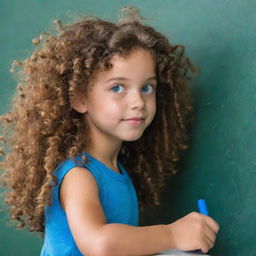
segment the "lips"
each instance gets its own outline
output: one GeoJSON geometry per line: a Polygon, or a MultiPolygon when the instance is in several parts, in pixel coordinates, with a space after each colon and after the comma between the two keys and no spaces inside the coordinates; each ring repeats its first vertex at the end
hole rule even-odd
{"type": "Polygon", "coordinates": [[[140,117],[130,117],[132,118],[123,119],[123,121],[124,121],[131,124],[141,124],[144,120],[144,118],[140,117]]]}
{"type": "Polygon", "coordinates": [[[131,117],[133,118],[122,119],[125,121],[133,120],[136,121],[141,121],[145,119],[141,117],[131,117]]]}

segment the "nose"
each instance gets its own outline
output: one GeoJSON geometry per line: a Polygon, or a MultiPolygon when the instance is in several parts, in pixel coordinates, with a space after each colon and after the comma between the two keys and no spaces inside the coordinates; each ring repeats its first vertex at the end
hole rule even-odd
{"type": "Polygon", "coordinates": [[[137,92],[137,91],[133,93],[130,98],[130,109],[143,109],[145,105],[145,101],[142,94],[140,94],[142,93],[141,92],[137,92]]]}

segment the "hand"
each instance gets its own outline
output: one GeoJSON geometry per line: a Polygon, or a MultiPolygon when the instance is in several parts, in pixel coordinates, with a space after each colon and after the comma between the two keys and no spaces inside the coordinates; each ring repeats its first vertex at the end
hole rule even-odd
{"type": "Polygon", "coordinates": [[[186,251],[187,250],[192,250],[201,249],[202,253],[207,253],[214,245],[217,233],[219,229],[219,225],[211,218],[205,215],[196,212],[192,212],[184,217],[168,225],[170,233],[174,248],[186,251]]]}

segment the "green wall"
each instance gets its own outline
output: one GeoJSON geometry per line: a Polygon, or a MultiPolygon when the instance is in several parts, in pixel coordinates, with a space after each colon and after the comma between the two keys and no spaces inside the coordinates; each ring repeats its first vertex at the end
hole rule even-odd
{"type": "MultiPolygon", "coordinates": [[[[82,0],[54,0],[28,0],[18,1],[0,0],[0,103],[0,115],[10,109],[12,96],[16,86],[16,81],[8,71],[13,60],[25,58],[33,48],[31,41],[43,31],[48,31],[52,20],[61,19],[66,22],[72,21],[72,17],[90,13],[112,20],[116,19],[118,10],[123,6],[129,4],[135,5],[141,9],[142,15],[151,18],[148,23],[167,35],[174,44],[184,44],[186,48],[186,53],[201,70],[201,74],[192,84],[195,99],[196,121],[192,130],[191,147],[184,156],[185,161],[182,165],[182,172],[170,179],[163,193],[161,206],[156,209],[148,209],[142,216],[142,224],[168,223],[192,211],[197,210],[196,201],[201,197],[207,200],[210,214],[221,226],[215,248],[211,251],[212,255],[226,256],[245,255],[255,255],[254,240],[256,209],[255,175],[256,171],[256,127],[255,123],[256,115],[255,105],[256,77],[255,39],[256,35],[256,0],[141,0],[133,1],[111,0],[106,1],[82,0]]],[[[6,226],[7,214],[5,206],[0,202],[1,209],[0,216],[0,255],[7,256],[22,256],[39,255],[43,239],[27,231],[15,231],[14,227],[6,226]]]]}

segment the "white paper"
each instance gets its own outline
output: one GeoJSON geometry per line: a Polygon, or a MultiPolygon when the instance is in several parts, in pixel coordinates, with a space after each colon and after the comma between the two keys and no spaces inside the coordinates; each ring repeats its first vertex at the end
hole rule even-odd
{"type": "Polygon", "coordinates": [[[206,254],[194,252],[188,252],[177,250],[167,250],[169,251],[162,252],[158,254],[154,255],[156,256],[158,255],[160,256],[164,256],[162,255],[169,256],[167,255],[172,256],[211,256],[208,254],[206,254]]]}

